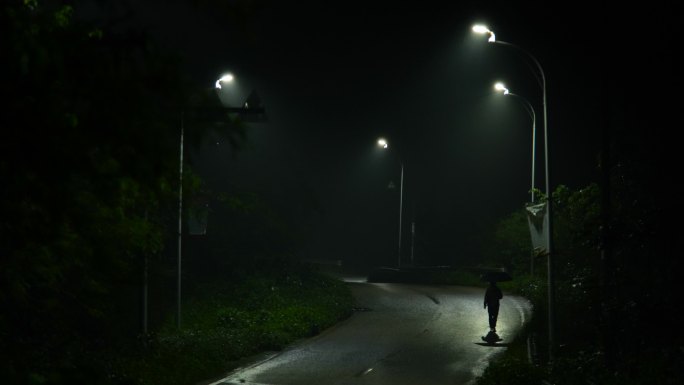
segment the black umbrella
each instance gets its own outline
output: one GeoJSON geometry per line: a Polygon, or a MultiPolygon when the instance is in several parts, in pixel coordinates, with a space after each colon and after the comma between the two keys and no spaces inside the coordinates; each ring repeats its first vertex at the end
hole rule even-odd
{"type": "Polygon", "coordinates": [[[502,271],[494,271],[492,272],[488,272],[484,273],[480,276],[480,280],[483,281],[490,282],[494,282],[511,281],[512,279],[511,275],[509,273],[502,271]]]}

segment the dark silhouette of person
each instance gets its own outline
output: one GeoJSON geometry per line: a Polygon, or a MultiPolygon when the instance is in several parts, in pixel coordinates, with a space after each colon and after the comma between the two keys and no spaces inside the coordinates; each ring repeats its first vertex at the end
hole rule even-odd
{"type": "Polygon", "coordinates": [[[496,285],[496,281],[491,281],[489,286],[486,291],[484,299],[484,308],[488,309],[489,318],[489,322],[490,328],[492,332],[496,332],[496,327],[499,310],[500,300],[503,296],[501,290],[496,285]]]}

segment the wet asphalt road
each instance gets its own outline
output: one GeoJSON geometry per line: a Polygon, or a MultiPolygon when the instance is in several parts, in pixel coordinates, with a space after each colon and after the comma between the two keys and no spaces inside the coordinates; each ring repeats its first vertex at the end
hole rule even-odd
{"type": "Polygon", "coordinates": [[[355,282],[349,284],[357,300],[357,311],[348,319],[315,337],[298,343],[255,364],[239,369],[222,379],[212,382],[213,385],[244,384],[297,385],[328,385],[361,384],[389,385],[416,384],[426,385],[471,384],[484,369],[491,358],[506,349],[506,343],[529,318],[531,309],[529,303],[520,297],[504,296],[501,304],[497,332],[503,340],[496,346],[486,346],[480,338],[488,332],[487,312],[483,307],[484,288],[355,282]]]}

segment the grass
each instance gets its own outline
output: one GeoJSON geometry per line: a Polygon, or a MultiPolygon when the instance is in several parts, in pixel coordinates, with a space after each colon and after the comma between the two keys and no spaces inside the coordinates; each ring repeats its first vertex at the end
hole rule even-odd
{"type": "Polygon", "coordinates": [[[265,351],[279,350],[300,338],[313,336],[351,314],[353,299],[349,290],[343,282],[308,269],[292,269],[274,274],[251,275],[229,285],[217,284],[200,288],[184,307],[183,328],[178,331],[172,318],[149,342],[147,349],[128,354],[118,364],[122,383],[145,385],[189,385],[218,376],[235,367],[240,359],[265,351]]]}

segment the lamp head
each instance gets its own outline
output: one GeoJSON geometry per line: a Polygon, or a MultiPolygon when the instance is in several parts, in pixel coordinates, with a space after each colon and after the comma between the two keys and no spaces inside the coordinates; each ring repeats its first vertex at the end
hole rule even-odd
{"type": "Polygon", "coordinates": [[[227,73],[223,75],[222,76],[222,77],[216,81],[215,86],[215,88],[220,89],[222,88],[221,83],[229,83],[233,81],[234,79],[233,75],[231,73],[227,73]]]}
{"type": "Polygon", "coordinates": [[[480,34],[484,34],[488,32],[489,32],[489,30],[486,26],[479,24],[472,26],[473,33],[474,32],[480,34]]]}
{"type": "Polygon", "coordinates": [[[502,82],[497,82],[494,86],[494,87],[497,91],[501,92],[505,95],[509,95],[509,91],[502,82]]]}
{"type": "Polygon", "coordinates": [[[495,36],[494,32],[488,29],[485,25],[477,24],[472,27],[472,31],[479,34],[489,34],[489,37],[488,42],[495,42],[495,36]]]}
{"type": "Polygon", "coordinates": [[[383,138],[379,138],[377,142],[378,146],[385,149],[388,148],[388,144],[387,141],[383,138]]]}

